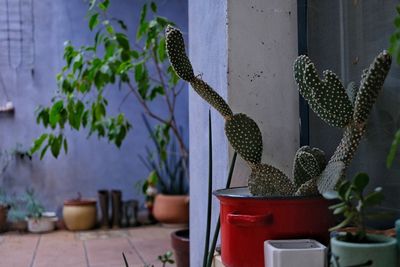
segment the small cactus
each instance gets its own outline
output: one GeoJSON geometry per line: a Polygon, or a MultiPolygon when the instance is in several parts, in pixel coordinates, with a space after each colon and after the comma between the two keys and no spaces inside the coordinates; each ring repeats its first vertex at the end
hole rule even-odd
{"type": "Polygon", "coordinates": [[[191,84],[195,91],[225,118],[225,132],[231,145],[248,164],[251,169],[248,185],[251,193],[258,196],[293,196],[316,195],[332,189],[343,176],[346,168],[352,159],[366,128],[366,120],[381,88],[390,66],[391,61],[390,57],[386,52],[382,52],[362,75],[362,81],[358,90],[353,82],[345,89],[336,74],[330,71],[324,71],[322,81],[318,76],[315,66],[307,56],[299,56],[294,63],[294,77],[300,93],[308,102],[310,106],[319,117],[332,126],[344,128],[344,135],[334,154],[326,166],[324,151],[315,148],[303,147],[297,151],[293,167],[293,182],[280,170],[270,165],[261,162],[263,148],[262,135],[257,123],[245,114],[234,114],[225,100],[202,79],[194,75],[192,66],[185,52],[184,40],[180,31],[172,26],[168,26],[166,32],[166,39],[167,53],[173,68],[180,77],[191,84]]]}
{"type": "Polygon", "coordinates": [[[325,153],[321,150],[317,148],[311,148],[308,146],[302,146],[296,153],[294,161],[293,172],[294,182],[297,188],[298,188],[307,181],[320,176],[326,165],[325,153]]]}

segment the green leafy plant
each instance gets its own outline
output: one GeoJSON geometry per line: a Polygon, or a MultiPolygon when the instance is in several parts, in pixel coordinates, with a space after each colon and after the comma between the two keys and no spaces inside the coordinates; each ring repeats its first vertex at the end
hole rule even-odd
{"type": "Polygon", "coordinates": [[[147,168],[150,173],[148,177],[144,182],[142,188],[143,193],[146,193],[149,183],[154,186],[157,186],[160,192],[164,194],[177,195],[185,194],[188,192],[187,179],[188,172],[187,167],[187,158],[184,157],[179,153],[175,142],[170,142],[163,148],[161,145],[162,141],[155,130],[154,131],[146,117],[143,117],[144,123],[151,139],[153,141],[154,151],[146,147],[146,157],[139,155],[139,158],[143,164],[147,168]]]}
{"type": "Polygon", "coordinates": [[[110,85],[117,84],[121,90],[127,89],[128,93],[121,100],[121,105],[131,94],[143,108],[145,115],[157,122],[155,131],[162,156],[166,157],[166,149],[171,139],[176,140],[181,157],[187,158],[188,150],[176,119],[175,112],[178,97],[182,89],[178,83],[179,79],[168,63],[165,48],[165,41],[164,30],[166,26],[174,23],[164,17],[157,15],[157,5],[153,2],[144,4],[141,10],[139,23],[136,32],[136,38],[130,38],[127,34],[127,24],[121,19],[110,17],[109,11],[110,1],[106,0],[99,1],[91,0],[88,13],[88,29],[94,33],[93,44],[75,47],[71,42],[65,42],[64,55],[65,65],[57,76],[57,82],[58,88],[50,106],[42,106],[37,109],[37,123],[43,125],[48,131],[35,140],[30,153],[40,152],[41,159],[49,149],[54,157],[58,157],[62,148],[67,154],[68,144],[64,131],[68,125],[74,131],[88,130],[88,136],[96,135],[100,138],[104,138],[120,147],[131,127],[131,123],[127,119],[123,113],[113,114],[109,111],[107,92],[114,90],[110,85]],[[165,107],[163,112],[157,113],[151,104],[156,99],[160,100],[157,104],[163,103],[165,107]]]}
{"type": "Polygon", "coordinates": [[[16,222],[26,220],[24,219],[28,216],[27,205],[27,198],[19,195],[13,195],[9,198],[9,202],[10,208],[8,212],[8,219],[12,222],[16,222]]]}
{"type": "MultiPolygon", "coordinates": [[[[399,4],[396,8],[397,14],[394,21],[395,30],[393,34],[391,35],[390,40],[390,44],[389,51],[390,53],[399,65],[400,65],[400,6],[399,4]]],[[[400,145],[400,130],[399,128],[395,134],[394,139],[391,145],[389,153],[387,159],[387,166],[389,169],[392,165],[395,159],[398,148],[400,145]]]]}
{"type": "Polygon", "coordinates": [[[361,243],[368,242],[366,222],[367,219],[376,216],[376,212],[371,212],[370,209],[378,205],[383,201],[384,197],[382,192],[382,188],[378,187],[373,190],[372,192],[366,193],[365,190],[369,182],[369,176],[364,173],[358,173],[352,181],[344,181],[338,186],[337,193],[338,204],[333,205],[329,207],[335,215],[344,215],[344,220],[339,224],[329,230],[331,231],[338,230],[349,225],[355,227],[355,233],[347,233],[345,236],[341,237],[344,241],[361,243]]]}
{"type": "MultiPolygon", "coordinates": [[[[162,255],[160,255],[156,258],[162,263],[162,267],[168,266],[166,265],[168,264],[174,264],[175,262],[173,259],[173,253],[170,251],[168,251],[162,255]]],[[[122,253],[122,254],[124,261],[125,267],[129,267],[129,264],[124,253],[122,253]]],[[[145,264],[144,267],[154,267],[154,265],[150,264],[145,264]]]]}
{"type": "Polygon", "coordinates": [[[27,189],[25,199],[26,197],[26,204],[27,216],[30,218],[37,219],[41,218],[44,211],[44,207],[43,206],[36,197],[36,195],[34,189],[27,189]]]}

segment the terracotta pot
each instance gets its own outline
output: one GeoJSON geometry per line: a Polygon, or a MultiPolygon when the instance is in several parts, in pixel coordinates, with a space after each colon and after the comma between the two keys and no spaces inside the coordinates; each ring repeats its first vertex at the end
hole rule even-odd
{"type": "Polygon", "coordinates": [[[8,207],[3,205],[0,205],[0,232],[4,232],[7,228],[7,221],[8,207]]]}
{"type": "Polygon", "coordinates": [[[186,230],[179,230],[171,233],[171,243],[172,247],[174,250],[175,259],[177,267],[189,267],[190,265],[190,248],[189,233],[189,229],[184,229],[186,230]]]}
{"type": "Polygon", "coordinates": [[[64,222],[68,230],[74,231],[89,230],[95,227],[97,220],[96,200],[90,199],[76,199],[72,200],[64,201],[63,214],[64,222]]]}
{"type": "Polygon", "coordinates": [[[171,224],[188,224],[189,220],[189,196],[185,195],[170,195],[158,194],[155,198],[153,210],[153,214],[156,219],[157,220],[162,223],[171,224]]]}

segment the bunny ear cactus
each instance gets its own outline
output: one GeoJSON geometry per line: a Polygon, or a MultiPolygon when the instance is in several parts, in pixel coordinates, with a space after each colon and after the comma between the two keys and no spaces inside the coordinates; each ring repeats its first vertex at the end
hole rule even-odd
{"type": "Polygon", "coordinates": [[[366,130],[367,119],[381,89],[391,66],[391,57],[386,51],[382,51],[375,59],[368,69],[363,72],[359,89],[356,88],[354,83],[349,84],[347,90],[343,87],[341,82],[333,72],[329,71],[324,71],[324,80],[320,80],[318,76],[314,65],[308,57],[304,56],[298,57],[294,65],[294,76],[298,86],[300,94],[307,100],[311,107],[318,116],[329,124],[333,126],[344,128],[344,134],[337,148],[317,182],[318,189],[320,193],[333,190],[337,183],[344,174],[346,168],[350,163],[360,142],[362,137],[366,130]]]}
{"type": "Polygon", "coordinates": [[[263,147],[262,134],[256,122],[245,114],[234,114],[224,99],[210,86],[200,78],[194,75],[192,64],[186,54],[184,41],[181,31],[169,25],[166,31],[166,43],[167,53],[172,66],[179,77],[188,82],[197,93],[201,97],[219,112],[225,119],[225,133],[234,150],[246,161],[251,169],[251,174],[248,180],[249,190],[253,195],[262,196],[269,196],[273,195],[288,196],[315,195],[332,189],[340,179],[351,160],[366,128],[366,121],[390,67],[390,57],[385,51],[379,55],[369,69],[364,72],[359,90],[353,83],[349,85],[346,90],[337,76],[332,71],[324,71],[323,80],[319,78],[315,66],[307,56],[300,56],[294,63],[294,76],[301,94],[319,117],[332,126],[344,128],[344,135],[334,154],[326,166],[324,151],[315,148],[305,147],[300,148],[296,154],[293,170],[294,183],[280,170],[270,165],[261,162],[263,147]]]}

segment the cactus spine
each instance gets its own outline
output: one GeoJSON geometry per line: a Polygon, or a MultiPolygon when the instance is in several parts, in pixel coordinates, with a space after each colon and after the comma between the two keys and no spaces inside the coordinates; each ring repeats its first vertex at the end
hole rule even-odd
{"type": "Polygon", "coordinates": [[[310,106],[319,117],[330,125],[344,129],[343,137],[330,161],[326,164],[324,152],[318,148],[303,147],[298,150],[295,157],[293,168],[293,182],[280,170],[270,165],[261,162],[263,148],[262,135],[257,123],[245,114],[234,114],[224,99],[210,86],[200,78],[195,76],[190,61],[186,55],[184,40],[180,31],[172,26],[168,26],[166,32],[166,41],[167,53],[172,66],[179,77],[190,83],[193,89],[225,118],[225,133],[234,150],[246,161],[251,169],[251,173],[248,182],[249,189],[253,195],[264,196],[278,195],[283,196],[298,195],[315,195],[332,189],[343,175],[353,156],[366,129],[366,120],[382,86],[391,64],[391,58],[384,50],[375,60],[368,70],[363,73],[359,89],[352,83],[345,89],[337,75],[330,71],[324,71],[322,80],[318,77],[317,70],[309,58],[305,56],[298,57],[294,64],[294,77],[300,93],[308,102],[310,106]]]}

